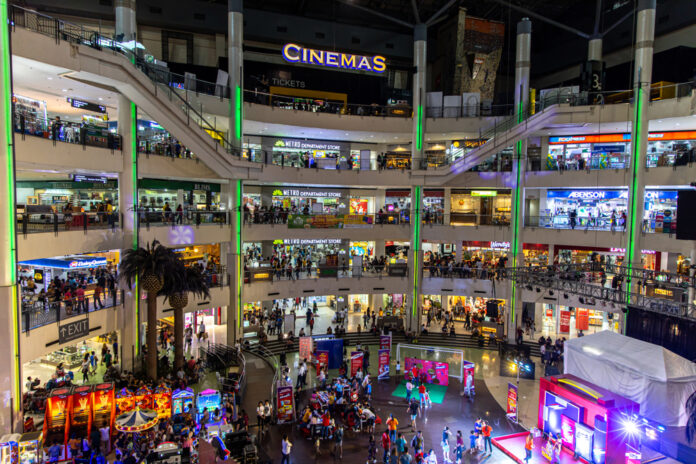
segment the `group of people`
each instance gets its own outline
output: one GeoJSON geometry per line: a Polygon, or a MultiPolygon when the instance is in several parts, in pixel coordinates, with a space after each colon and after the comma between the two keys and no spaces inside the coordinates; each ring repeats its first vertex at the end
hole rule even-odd
{"type": "Polygon", "coordinates": [[[501,256],[493,260],[484,260],[479,257],[475,257],[468,259],[462,259],[458,263],[453,255],[442,255],[438,253],[431,253],[426,256],[424,264],[424,269],[428,271],[431,277],[460,278],[489,279],[495,279],[499,280],[505,277],[505,271],[508,261],[507,255],[501,256]]]}

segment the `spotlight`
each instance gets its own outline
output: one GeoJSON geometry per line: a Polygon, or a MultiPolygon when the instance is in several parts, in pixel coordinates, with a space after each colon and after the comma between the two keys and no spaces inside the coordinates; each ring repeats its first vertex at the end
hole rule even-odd
{"type": "Polygon", "coordinates": [[[621,425],[624,432],[631,437],[639,435],[640,430],[639,425],[635,419],[629,417],[623,420],[621,425]]]}

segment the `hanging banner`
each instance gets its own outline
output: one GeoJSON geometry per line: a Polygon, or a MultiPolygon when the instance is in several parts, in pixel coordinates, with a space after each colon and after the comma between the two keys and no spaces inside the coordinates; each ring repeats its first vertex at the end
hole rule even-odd
{"type": "Polygon", "coordinates": [[[329,368],[328,367],[329,363],[329,351],[319,351],[319,349],[316,353],[317,358],[316,369],[317,375],[319,375],[321,369],[325,367],[329,368]]]}
{"type": "Polygon", "coordinates": [[[381,335],[380,338],[380,350],[391,350],[391,343],[392,339],[391,335],[381,335]]]}
{"type": "Polygon", "coordinates": [[[361,369],[363,366],[363,360],[364,354],[360,350],[355,352],[351,352],[350,377],[354,377],[360,368],[361,369]]]}
{"type": "Polygon", "coordinates": [[[361,228],[372,227],[373,223],[373,216],[365,214],[350,214],[348,215],[343,215],[343,224],[345,228],[361,228]]]}
{"type": "Polygon", "coordinates": [[[313,347],[313,341],[312,337],[300,337],[299,342],[299,355],[300,361],[307,360],[311,358],[313,347]]]}
{"type": "Polygon", "coordinates": [[[585,331],[589,329],[589,310],[581,308],[576,308],[575,312],[576,324],[576,329],[585,331]]]}
{"type": "Polygon", "coordinates": [[[277,423],[279,424],[293,422],[294,420],[294,402],[293,387],[290,385],[282,385],[279,383],[277,390],[277,403],[276,407],[277,413],[277,423]]]}
{"type": "Polygon", "coordinates": [[[384,379],[388,379],[390,375],[390,349],[380,349],[378,352],[378,379],[382,380],[384,379]]]}
{"type": "Polygon", "coordinates": [[[507,403],[507,407],[506,412],[508,418],[516,422],[518,421],[518,387],[512,383],[508,383],[507,403]]]}
{"type": "Polygon", "coordinates": [[[564,333],[566,334],[570,332],[570,318],[571,314],[570,310],[560,310],[560,316],[559,333],[564,333]]]}
{"type": "Polygon", "coordinates": [[[311,216],[313,215],[289,214],[287,223],[289,229],[332,228],[341,228],[343,225],[343,215],[330,215],[326,214],[311,216]]]}

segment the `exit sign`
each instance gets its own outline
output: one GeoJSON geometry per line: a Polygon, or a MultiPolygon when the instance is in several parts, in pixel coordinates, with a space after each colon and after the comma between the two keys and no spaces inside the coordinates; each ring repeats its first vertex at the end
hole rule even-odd
{"type": "Polygon", "coordinates": [[[77,321],[71,322],[67,324],[59,326],[59,343],[63,344],[89,335],[89,321],[88,317],[77,321]]]}

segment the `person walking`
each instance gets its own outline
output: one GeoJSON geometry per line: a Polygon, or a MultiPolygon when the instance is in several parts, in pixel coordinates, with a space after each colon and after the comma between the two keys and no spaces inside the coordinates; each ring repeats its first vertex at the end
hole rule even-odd
{"type": "Polygon", "coordinates": [[[280,464],[286,464],[284,463],[290,464],[290,455],[293,444],[289,440],[287,434],[284,434],[283,437],[281,447],[281,452],[282,456],[280,464]]]}
{"type": "Polygon", "coordinates": [[[418,401],[414,398],[410,403],[407,409],[410,415],[412,431],[414,431],[415,433],[416,427],[416,420],[419,410],[419,405],[418,401]]]}
{"type": "Polygon", "coordinates": [[[412,393],[414,386],[410,379],[406,382],[405,389],[406,387],[406,399],[407,403],[410,403],[410,401],[412,393]]]}
{"type": "Polygon", "coordinates": [[[336,429],[334,433],[334,452],[333,450],[334,457],[342,460],[343,442],[344,430],[342,425],[339,425],[336,429]]]}
{"type": "Polygon", "coordinates": [[[450,457],[450,449],[449,440],[451,436],[451,432],[448,426],[445,426],[442,433],[442,438],[441,445],[443,452],[443,460],[444,464],[447,464],[451,462],[450,457]]]}
{"type": "Polygon", "coordinates": [[[391,439],[390,439],[388,431],[384,431],[381,438],[381,442],[383,450],[383,461],[385,464],[388,463],[389,454],[389,450],[391,445],[391,439]]]}
{"type": "Polygon", "coordinates": [[[396,431],[399,423],[397,419],[391,414],[390,415],[388,420],[387,418],[386,424],[388,428],[389,432],[389,436],[390,440],[392,443],[396,442],[397,437],[397,433],[396,431]]]}

